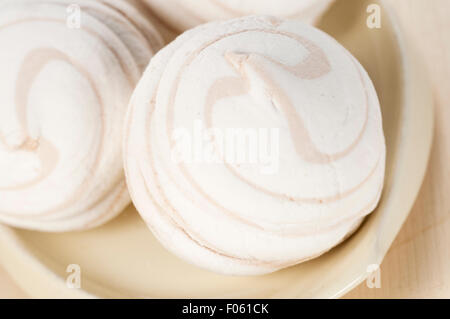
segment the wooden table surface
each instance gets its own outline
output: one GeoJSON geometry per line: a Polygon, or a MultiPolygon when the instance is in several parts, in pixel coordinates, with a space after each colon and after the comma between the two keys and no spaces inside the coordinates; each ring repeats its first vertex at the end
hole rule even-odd
{"type": "MultiPolygon", "coordinates": [[[[381,266],[381,287],[369,289],[365,282],[345,296],[348,298],[450,298],[450,136],[450,127],[447,125],[450,119],[450,0],[388,0],[394,8],[410,38],[414,42],[416,49],[422,56],[429,68],[429,75],[434,87],[436,114],[435,138],[427,174],[418,198],[410,215],[387,255],[381,266]]],[[[0,298],[18,298],[26,296],[13,282],[0,266],[0,298]]]]}

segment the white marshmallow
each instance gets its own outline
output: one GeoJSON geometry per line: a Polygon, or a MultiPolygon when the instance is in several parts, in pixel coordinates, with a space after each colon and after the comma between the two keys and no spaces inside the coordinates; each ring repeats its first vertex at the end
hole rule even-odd
{"type": "Polygon", "coordinates": [[[0,3],[0,70],[0,100],[2,104],[0,108],[0,221],[14,226],[45,231],[59,231],[82,230],[100,225],[118,214],[130,202],[124,179],[121,146],[123,121],[130,96],[151,56],[162,46],[162,40],[151,24],[125,1],[76,1],[81,11],[68,0],[5,0],[0,3]]]}
{"type": "Polygon", "coordinates": [[[188,29],[207,22],[219,20],[223,20],[250,15],[270,15],[277,16],[288,19],[294,19],[313,24],[317,22],[334,0],[233,0],[143,0],[152,10],[157,15],[170,26],[179,31],[184,31],[188,29]]]}
{"type": "MultiPolygon", "coordinates": [[[[269,17],[254,16],[204,25],[183,34],[153,58],[133,95],[127,119],[124,150],[127,181],[133,202],[151,230],[166,248],[193,264],[224,274],[251,275],[269,273],[317,256],[329,250],[352,233],[366,215],[373,211],[379,200],[384,178],[385,146],[379,103],[372,83],[364,69],[349,52],[328,35],[300,22],[285,22],[269,17]],[[181,161],[174,156],[174,132],[193,132],[199,121],[204,127],[217,129],[238,128],[248,129],[273,128],[279,130],[279,163],[270,174],[261,170],[261,162],[254,163],[181,161]]],[[[217,138],[212,140],[219,155],[223,157],[217,138]]]]}

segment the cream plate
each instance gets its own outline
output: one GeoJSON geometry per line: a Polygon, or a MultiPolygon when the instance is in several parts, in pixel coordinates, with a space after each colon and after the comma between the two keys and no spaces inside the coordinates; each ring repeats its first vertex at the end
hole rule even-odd
{"type": "Polygon", "coordinates": [[[384,6],[381,15],[382,29],[369,29],[366,24],[367,6],[376,1],[340,0],[326,14],[320,27],[332,35],[355,55],[370,74],[380,98],[387,144],[387,170],[384,191],[380,205],[352,237],[326,254],[316,259],[269,275],[253,277],[232,277],[218,275],[187,264],[165,250],[155,239],[142,221],[133,207],[129,207],[121,216],[104,226],[87,232],[58,234],[49,234],[21,230],[0,226],[0,257],[5,267],[24,290],[34,297],[99,297],[222,298],[325,298],[342,296],[366,278],[368,266],[380,263],[408,215],[420,187],[426,168],[432,140],[433,124],[433,112],[431,92],[419,62],[410,49],[388,7],[384,6]],[[68,264],[77,264],[81,266],[82,289],[69,289],[66,285],[68,264]]]}

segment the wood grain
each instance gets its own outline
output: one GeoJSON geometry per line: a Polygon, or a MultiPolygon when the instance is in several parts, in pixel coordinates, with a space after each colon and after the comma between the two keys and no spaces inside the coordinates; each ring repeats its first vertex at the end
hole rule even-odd
{"type": "MultiPolygon", "coordinates": [[[[349,298],[450,298],[450,234],[450,129],[447,124],[450,120],[450,18],[450,0],[387,0],[394,8],[407,34],[417,50],[422,56],[428,67],[435,94],[436,119],[435,138],[427,174],[419,196],[410,215],[387,255],[381,267],[381,288],[368,289],[365,282],[344,297],[349,298]]],[[[0,267],[0,298],[20,298],[26,296],[0,267]]]]}

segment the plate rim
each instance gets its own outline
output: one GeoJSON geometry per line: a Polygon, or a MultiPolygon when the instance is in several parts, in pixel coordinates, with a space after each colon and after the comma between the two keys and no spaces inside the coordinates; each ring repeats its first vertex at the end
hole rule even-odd
{"type": "MultiPolygon", "coordinates": [[[[420,177],[418,185],[408,206],[408,211],[397,224],[395,233],[388,241],[388,243],[384,249],[375,256],[372,263],[377,264],[381,266],[382,262],[406,221],[414,205],[421,190],[428,169],[432,146],[433,147],[435,122],[434,118],[435,114],[435,108],[429,76],[424,64],[419,55],[412,46],[410,41],[404,30],[400,21],[391,4],[386,0],[379,0],[383,7],[383,9],[388,15],[400,51],[403,84],[403,105],[409,104],[412,96],[424,96],[429,104],[428,117],[429,122],[427,126],[428,128],[428,137],[424,139],[420,148],[426,150],[426,159],[419,175],[420,177]],[[412,74],[418,74],[422,76],[420,80],[412,74]],[[419,91],[410,89],[415,86],[419,91]],[[407,86],[406,81],[413,82],[407,86]]],[[[328,297],[331,298],[340,298],[355,288],[371,275],[366,271],[361,273],[351,282],[346,286],[328,297]]],[[[408,131],[408,127],[404,127],[399,131],[402,133],[408,131]]]]}

